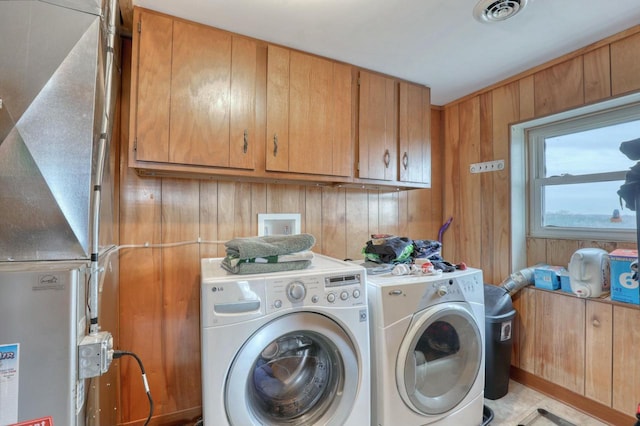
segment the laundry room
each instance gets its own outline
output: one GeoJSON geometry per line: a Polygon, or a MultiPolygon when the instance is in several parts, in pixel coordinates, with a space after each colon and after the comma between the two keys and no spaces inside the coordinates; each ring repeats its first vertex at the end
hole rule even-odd
{"type": "Polygon", "coordinates": [[[592,0],[543,0],[360,2],[169,0],[0,0],[0,146],[0,425],[213,426],[286,425],[394,426],[633,425],[640,416],[640,373],[634,350],[640,343],[640,293],[638,282],[637,163],[640,157],[640,8],[636,0],[620,0],[615,7],[592,0]]]}

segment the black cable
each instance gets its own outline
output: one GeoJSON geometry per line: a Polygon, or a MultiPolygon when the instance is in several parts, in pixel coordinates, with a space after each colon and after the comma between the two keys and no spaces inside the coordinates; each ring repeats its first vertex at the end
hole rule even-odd
{"type": "Polygon", "coordinates": [[[113,359],[118,359],[125,355],[135,358],[140,368],[142,376],[145,389],[149,402],[149,414],[145,423],[144,422],[144,426],[147,426],[149,423],[153,414],[154,409],[154,405],[152,397],[150,391],[144,367],[142,362],[140,358],[135,353],[126,351],[115,350],[113,354],[113,359]]]}

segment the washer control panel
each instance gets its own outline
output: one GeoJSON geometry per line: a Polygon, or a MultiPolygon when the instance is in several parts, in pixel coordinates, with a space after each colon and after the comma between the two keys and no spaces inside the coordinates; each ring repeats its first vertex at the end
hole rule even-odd
{"type": "Polygon", "coordinates": [[[328,307],[348,307],[362,305],[366,305],[366,273],[360,271],[351,273],[341,273],[312,276],[305,276],[296,278],[286,277],[267,279],[265,284],[267,296],[267,311],[270,312],[290,308],[319,306],[328,307]]]}

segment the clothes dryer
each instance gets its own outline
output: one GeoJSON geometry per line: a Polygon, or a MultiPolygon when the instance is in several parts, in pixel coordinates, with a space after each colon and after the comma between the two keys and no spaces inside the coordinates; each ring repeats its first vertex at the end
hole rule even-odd
{"type": "Polygon", "coordinates": [[[391,274],[368,275],[372,357],[372,424],[378,426],[416,426],[420,425],[441,426],[473,426],[482,424],[484,383],[484,293],[482,270],[470,269],[434,276],[395,276],[391,274]]]}
{"type": "Polygon", "coordinates": [[[288,272],[245,275],[232,275],[220,267],[222,259],[201,259],[201,295],[203,418],[206,426],[301,425],[370,426],[370,372],[368,311],[366,293],[366,270],[360,266],[316,254],[309,269],[288,272]]]}

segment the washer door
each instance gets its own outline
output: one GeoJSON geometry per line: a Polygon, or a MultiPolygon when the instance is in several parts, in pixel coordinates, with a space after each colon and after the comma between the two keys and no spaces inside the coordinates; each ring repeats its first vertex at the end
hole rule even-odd
{"type": "Polygon", "coordinates": [[[401,344],[396,373],[399,391],[405,403],[417,413],[432,415],[444,413],[456,407],[466,396],[476,380],[482,360],[482,338],[472,312],[466,303],[441,303],[415,314],[406,336],[401,344]]]}
{"type": "Polygon", "coordinates": [[[282,425],[343,424],[352,409],[358,390],[360,372],[357,353],[350,338],[338,324],[324,315],[308,312],[300,312],[279,317],[264,326],[248,339],[236,356],[228,374],[225,392],[225,404],[230,424],[240,426],[255,424],[282,425]]]}

